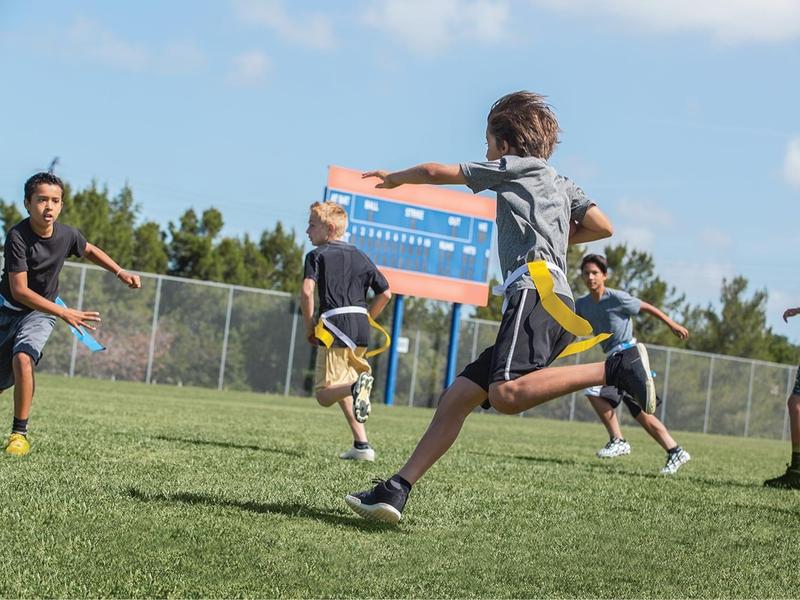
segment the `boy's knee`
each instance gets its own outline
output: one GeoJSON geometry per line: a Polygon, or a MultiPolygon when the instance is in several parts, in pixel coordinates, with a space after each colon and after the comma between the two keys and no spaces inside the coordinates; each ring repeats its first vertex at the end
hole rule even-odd
{"type": "Polygon", "coordinates": [[[793,394],[789,396],[787,404],[789,408],[795,410],[800,409],[800,394],[793,394]]]}
{"type": "Polygon", "coordinates": [[[489,400],[493,408],[499,412],[505,414],[515,414],[520,412],[515,399],[517,385],[516,381],[504,381],[502,382],[496,382],[490,385],[489,390],[489,400]]]}
{"type": "Polygon", "coordinates": [[[315,396],[315,398],[320,405],[325,406],[324,401],[323,403],[322,392],[325,390],[317,390],[315,396]]]}

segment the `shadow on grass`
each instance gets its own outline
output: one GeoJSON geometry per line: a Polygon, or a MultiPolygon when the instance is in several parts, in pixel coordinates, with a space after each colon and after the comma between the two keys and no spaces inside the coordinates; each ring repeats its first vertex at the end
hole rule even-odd
{"type": "Polygon", "coordinates": [[[278,514],[293,517],[297,517],[326,522],[333,525],[342,525],[370,532],[393,532],[400,533],[401,531],[391,525],[366,521],[358,517],[344,516],[335,511],[324,510],[297,503],[263,503],[252,501],[242,501],[232,500],[206,494],[190,492],[162,493],[149,493],[133,488],[129,488],[126,493],[133,499],[144,502],[165,502],[233,508],[260,514],[278,514]]]}
{"type": "Polygon", "coordinates": [[[165,441],[217,447],[224,448],[261,451],[296,457],[303,457],[304,453],[296,451],[276,448],[261,447],[256,445],[239,444],[221,441],[207,440],[192,438],[187,438],[164,436],[150,436],[154,439],[165,441]]]}

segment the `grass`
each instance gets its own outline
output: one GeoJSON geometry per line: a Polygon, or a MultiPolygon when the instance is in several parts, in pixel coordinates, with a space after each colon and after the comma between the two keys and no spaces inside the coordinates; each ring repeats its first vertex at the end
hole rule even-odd
{"type": "MultiPolygon", "coordinates": [[[[763,489],[760,481],[781,472],[789,452],[788,443],[676,433],[695,458],[672,479],[657,475],[664,455],[638,428],[626,429],[634,454],[614,461],[599,461],[593,453],[605,441],[600,425],[481,415],[470,416],[458,443],[414,489],[399,528],[363,522],[342,502],[345,492],[367,488],[372,477],[388,477],[403,463],[432,416],[430,410],[375,406],[368,426],[379,455],[376,464],[353,464],[336,458],[351,442],[339,410],[321,408],[309,399],[40,376],[32,418],[33,453],[23,460],[0,455],[0,596],[7,597],[576,597],[796,597],[799,592],[797,553],[800,543],[800,493],[763,489]]],[[[5,394],[5,416],[10,424],[10,396],[5,394]]]]}

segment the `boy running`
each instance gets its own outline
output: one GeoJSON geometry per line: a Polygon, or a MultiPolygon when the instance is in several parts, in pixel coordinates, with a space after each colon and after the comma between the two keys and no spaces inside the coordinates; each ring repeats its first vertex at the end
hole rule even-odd
{"type": "MultiPolygon", "coordinates": [[[[788,405],[791,441],[792,447],[791,459],[786,471],[783,475],[765,481],[764,486],[769,487],[791,489],[800,489],[800,369],[798,369],[797,377],[791,394],[788,399],[788,405]]],[[[800,307],[787,309],[782,316],[787,323],[789,318],[800,314],[800,307]]]]}
{"type": "Polygon", "coordinates": [[[316,366],[316,398],[320,405],[327,407],[338,402],[353,435],[354,445],[339,456],[343,459],[352,460],[374,461],[376,453],[369,443],[364,425],[370,411],[370,394],[373,383],[367,350],[371,325],[391,298],[388,282],[369,258],[355,247],[342,241],[347,225],[347,214],[341,206],[333,202],[317,203],[310,206],[309,224],[306,232],[315,249],[306,255],[301,296],[301,307],[306,329],[306,339],[316,346],[320,340],[327,346],[318,350],[316,366]],[[315,326],[314,317],[314,289],[318,290],[320,302],[320,317],[315,326]],[[370,288],[376,293],[368,309],[366,295],[370,288]]]}
{"type": "Polygon", "coordinates": [[[345,498],[347,505],[364,518],[397,524],[413,484],[453,445],[467,416],[487,398],[497,411],[509,414],[519,413],[554,398],[594,385],[614,385],[626,391],[648,412],[655,411],[655,393],[646,350],[639,345],[614,354],[602,363],[547,368],[575,338],[561,323],[573,329],[578,318],[572,311],[573,301],[565,273],[567,244],[607,238],[613,232],[609,221],[573,182],[561,176],[546,162],[558,141],[558,126],[555,116],[540,94],[519,91],[501,98],[490,109],[486,131],[487,161],[448,165],[425,163],[400,172],[372,171],[362,176],[380,178],[379,188],[392,188],[405,184],[463,184],[476,193],[490,188],[497,193],[498,250],[502,269],[508,274],[502,287],[506,305],[496,341],[460,374],[443,395],[429,427],[405,465],[388,480],[379,482],[372,490],[350,494],[345,498]]]}
{"type": "MultiPolygon", "coordinates": [[[[636,344],[632,329],[632,316],[644,312],[652,315],[664,322],[679,339],[684,340],[689,336],[687,329],[672,320],[659,309],[624,292],[605,287],[608,268],[605,257],[595,254],[588,254],[582,259],[581,270],[583,279],[590,293],[575,301],[576,313],[589,321],[596,331],[610,332],[612,336],[602,342],[602,348],[607,355],[636,344]]],[[[631,454],[630,444],[623,438],[615,410],[621,402],[625,403],[631,415],[667,453],[666,464],[661,470],[661,474],[673,474],[692,457],[676,443],[664,425],[656,416],[644,413],[628,394],[609,386],[593,386],[584,392],[610,436],[610,440],[596,455],[601,458],[611,458],[631,454]]]]}
{"type": "Polygon", "coordinates": [[[23,456],[29,454],[28,422],[34,391],[34,370],[58,317],[74,328],[94,330],[92,323],[101,321],[99,312],[70,309],[55,302],[58,296],[59,275],[68,256],[84,257],[112,273],[130,288],[140,288],[140,277],[125,271],[99,248],[89,243],[77,229],[56,222],[61,211],[64,185],[58,177],[49,173],[38,173],[27,180],[24,190],[24,205],[30,216],[9,229],[4,246],[4,265],[0,287],[0,391],[14,386],[14,416],[11,435],[4,448],[8,455],[23,456]]]}

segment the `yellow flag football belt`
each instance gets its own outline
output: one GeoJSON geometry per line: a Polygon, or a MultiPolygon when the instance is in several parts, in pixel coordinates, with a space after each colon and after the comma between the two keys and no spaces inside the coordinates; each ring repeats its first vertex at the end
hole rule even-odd
{"type": "Polygon", "coordinates": [[[365,358],[369,358],[383,352],[389,348],[391,344],[391,338],[384,328],[373,319],[369,314],[367,308],[352,306],[331,309],[321,314],[314,331],[316,337],[324,344],[326,348],[330,348],[334,340],[334,336],[344,343],[351,350],[356,350],[356,345],[350,337],[330,322],[329,318],[337,315],[346,314],[363,314],[367,316],[370,326],[380,332],[384,337],[384,344],[378,348],[369,351],[365,354],[365,358]]]}
{"type": "Polygon", "coordinates": [[[559,267],[543,260],[529,262],[510,274],[504,283],[493,290],[493,293],[504,293],[507,288],[526,271],[530,274],[543,306],[549,315],[565,330],[578,337],[593,336],[569,344],[557,358],[561,358],[582,352],[611,337],[611,333],[601,333],[594,336],[592,327],[590,323],[578,315],[562,301],[554,291],[554,284],[551,269],[561,271],[559,267]]]}

